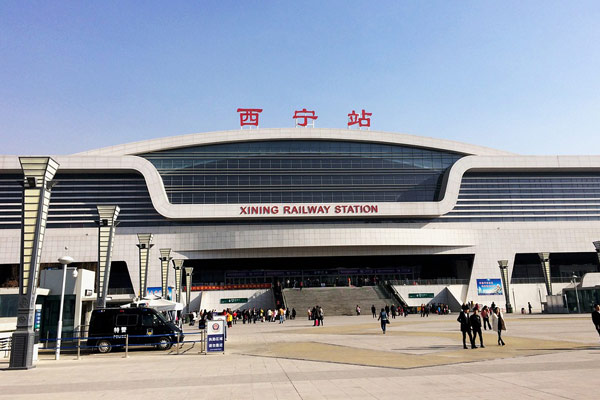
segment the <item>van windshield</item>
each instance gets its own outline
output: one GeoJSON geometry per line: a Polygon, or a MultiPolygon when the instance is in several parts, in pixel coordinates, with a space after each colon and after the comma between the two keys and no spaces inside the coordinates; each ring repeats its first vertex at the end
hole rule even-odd
{"type": "Polygon", "coordinates": [[[161,314],[163,313],[158,312],[154,315],[157,315],[160,320],[165,323],[167,323],[168,322],[166,318],[161,314]]]}
{"type": "Polygon", "coordinates": [[[167,321],[161,313],[152,311],[150,310],[146,310],[143,314],[142,321],[143,319],[143,326],[148,327],[163,325],[167,325],[167,321]]]}

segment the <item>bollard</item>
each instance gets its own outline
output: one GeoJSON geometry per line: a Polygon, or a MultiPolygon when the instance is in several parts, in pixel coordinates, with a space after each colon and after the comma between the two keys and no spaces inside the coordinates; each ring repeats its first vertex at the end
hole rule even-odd
{"type": "Polygon", "coordinates": [[[81,337],[79,336],[78,335],[77,344],[77,360],[80,360],[81,341],[81,337]]]}
{"type": "Polygon", "coordinates": [[[46,341],[45,344],[44,348],[48,348],[49,344],[49,331],[47,331],[46,341]]]}
{"type": "Polygon", "coordinates": [[[126,334],[125,341],[125,357],[123,358],[129,358],[128,353],[128,336],[130,335],[126,334]]]}
{"type": "Polygon", "coordinates": [[[176,354],[179,355],[179,352],[180,334],[181,333],[177,332],[177,342],[176,346],[177,344],[176,354]]]}
{"type": "Polygon", "coordinates": [[[203,349],[204,343],[203,336],[203,332],[204,331],[200,330],[200,348],[198,354],[203,354],[203,349]]]}

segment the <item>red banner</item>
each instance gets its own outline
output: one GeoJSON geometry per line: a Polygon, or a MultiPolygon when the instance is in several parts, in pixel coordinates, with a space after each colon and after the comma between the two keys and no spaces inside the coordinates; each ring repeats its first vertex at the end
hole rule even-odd
{"type": "Polygon", "coordinates": [[[237,284],[215,285],[210,285],[192,286],[191,289],[193,291],[199,291],[220,290],[227,290],[250,289],[270,289],[272,284],[266,283],[255,283],[253,284],[237,284]]]}

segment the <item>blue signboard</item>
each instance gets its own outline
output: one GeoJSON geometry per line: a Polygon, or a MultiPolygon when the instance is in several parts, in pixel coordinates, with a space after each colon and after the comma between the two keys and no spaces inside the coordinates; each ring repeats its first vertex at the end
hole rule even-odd
{"type": "Polygon", "coordinates": [[[477,279],[477,295],[503,295],[502,284],[501,279],[477,279]]]}
{"type": "MultiPolygon", "coordinates": [[[[162,298],[162,288],[160,287],[148,287],[147,290],[147,295],[161,296],[162,298]]],[[[168,291],[167,289],[168,294],[167,298],[169,299],[173,299],[173,289],[172,287],[168,287],[168,291]]]]}
{"type": "Polygon", "coordinates": [[[207,352],[224,352],[225,340],[225,321],[220,319],[217,320],[207,321],[207,340],[206,348],[207,352]]]}

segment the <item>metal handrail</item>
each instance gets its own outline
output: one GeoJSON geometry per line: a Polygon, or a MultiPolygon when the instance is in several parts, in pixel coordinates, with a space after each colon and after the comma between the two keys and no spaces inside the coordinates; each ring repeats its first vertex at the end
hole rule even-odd
{"type": "Polygon", "coordinates": [[[387,281],[392,285],[402,286],[419,285],[441,285],[460,284],[465,285],[469,283],[469,279],[447,278],[436,278],[432,279],[416,279],[394,280],[387,281]]]}

